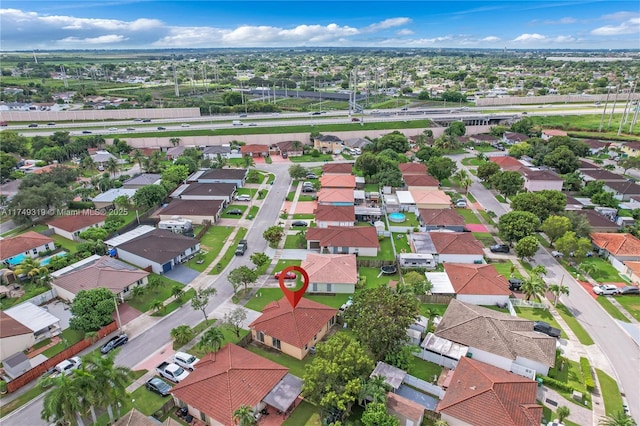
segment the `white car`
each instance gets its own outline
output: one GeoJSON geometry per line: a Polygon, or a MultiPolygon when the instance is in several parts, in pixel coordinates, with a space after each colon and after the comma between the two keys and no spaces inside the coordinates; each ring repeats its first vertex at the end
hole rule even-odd
{"type": "Polygon", "coordinates": [[[246,194],[238,194],[240,195],[236,195],[234,198],[235,201],[249,201],[251,200],[251,196],[246,194]]]}
{"type": "Polygon", "coordinates": [[[107,130],[111,131],[117,131],[118,129],[114,127],[112,127],[107,130]]]}
{"type": "Polygon", "coordinates": [[[185,128],[183,127],[190,127],[190,124],[186,123],[182,123],[181,126],[181,127],[185,128]]]}
{"type": "Polygon", "coordinates": [[[195,366],[200,359],[188,353],[182,352],[176,352],[174,356],[174,363],[188,370],[193,371],[195,368],[195,366]]]}
{"type": "Polygon", "coordinates": [[[558,251],[555,251],[555,250],[551,252],[552,256],[556,258],[561,258],[563,257],[563,253],[558,251]]]}
{"type": "Polygon", "coordinates": [[[617,286],[613,285],[599,285],[601,286],[597,286],[593,287],[593,292],[597,295],[612,295],[617,294],[618,290],[617,286]]]}

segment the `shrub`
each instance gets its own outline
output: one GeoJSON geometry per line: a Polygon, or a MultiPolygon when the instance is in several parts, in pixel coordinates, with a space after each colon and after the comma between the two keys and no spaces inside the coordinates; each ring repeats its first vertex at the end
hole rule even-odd
{"type": "Polygon", "coordinates": [[[95,207],[93,202],[69,201],[68,205],[69,209],[74,210],[92,209],[95,207]]]}
{"type": "Polygon", "coordinates": [[[586,388],[589,392],[593,391],[595,387],[595,383],[592,375],[590,365],[588,359],[584,357],[580,357],[580,365],[581,369],[584,379],[584,383],[586,388]]]}
{"type": "Polygon", "coordinates": [[[548,385],[550,387],[563,392],[572,393],[574,390],[573,386],[550,377],[545,377],[537,376],[538,378],[542,378],[544,384],[548,385]]]}

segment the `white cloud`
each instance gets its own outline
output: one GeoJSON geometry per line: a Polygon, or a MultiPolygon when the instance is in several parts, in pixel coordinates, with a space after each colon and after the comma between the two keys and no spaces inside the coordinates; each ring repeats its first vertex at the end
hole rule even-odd
{"type": "Polygon", "coordinates": [[[638,12],[620,11],[621,12],[617,12],[610,14],[604,15],[600,18],[603,20],[616,21],[625,21],[629,19],[636,18],[640,15],[638,12]]]}
{"type": "Polygon", "coordinates": [[[636,34],[640,33],[640,17],[634,17],[623,22],[618,25],[608,25],[596,28],[590,32],[592,35],[603,36],[614,36],[628,34],[636,34]]]}
{"type": "Polygon", "coordinates": [[[76,43],[91,44],[108,44],[119,43],[130,39],[121,35],[104,35],[99,37],[79,39],[74,37],[68,37],[59,41],[63,43],[71,43],[78,44],[76,43]]]}
{"type": "Polygon", "coordinates": [[[400,17],[396,18],[390,18],[377,23],[372,24],[366,27],[362,28],[362,33],[374,32],[404,25],[411,23],[411,19],[406,17],[400,17]]]}
{"type": "Polygon", "coordinates": [[[546,20],[542,21],[543,24],[550,25],[563,25],[576,23],[578,21],[574,18],[570,17],[563,17],[563,18],[556,20],[546,20]]]}
{"type": "Polygon", "coordinates": [[[500,37],[494,36],[489,36],[482,38],[481,41],[486,42],[496,42],[501,40],[500,37]]]}
{"type": "Polygon", "coordinates": [[[414,34],[414,31],[405,28],[405,29],[398,30],[396,33],[397,35],[402,36],[410,35],[414,34]]]}
{"type": "Polygon", "coordinates": [[[539,41],[546,41],[547,37],[544,36],[536,33],[532,34],[529,34],[525,33],[517,37],[512,41],[516,42],[520,42],[539,41]]]}

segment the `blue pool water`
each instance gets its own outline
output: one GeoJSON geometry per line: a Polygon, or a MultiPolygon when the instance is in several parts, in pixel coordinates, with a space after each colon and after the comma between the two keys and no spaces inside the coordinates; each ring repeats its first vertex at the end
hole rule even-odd
{"type": "Polygon", "coordinates": [[[40,264],[42,266],[47,266],[52,258],[61,257],[65,257],[67,254],[67,252],[60,252],[60,253],[41,259],[40,264]]]}
{"type": "Polygon", "coordinates": [[[406,218],[405,214],[395,212],[397,213],[391,213],[388,215],[389,219],[391,222],[400,223],[404,222],[406,219],[406,218]]]}
{"type": "Polygon", "coordinates": [[[22,253],[12,258],[8,259],[7,263],[8,262],[10,266],[14,266],[19,264],[26,259],[27,256],[24,254],[22,253]]]}

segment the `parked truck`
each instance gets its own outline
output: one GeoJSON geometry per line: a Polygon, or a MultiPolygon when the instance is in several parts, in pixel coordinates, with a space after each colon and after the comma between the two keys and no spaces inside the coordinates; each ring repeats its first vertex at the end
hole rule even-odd
{"type": "Polygon", "coordinates": [[[247,240],[243,240],[245,239],[241,240],[240,241],[236,249],[235,254],[237,256],[243,256],[248,247],[248,243],[247,240]]]}
{"type": "Polygon", "coordinates": [[[175,383],[178,383],[186,378],[189,374],[185,369],[174,363],[170,362],[164,362],[157,367],[156,368],[156,372],[161,376],[175,383]]]}

